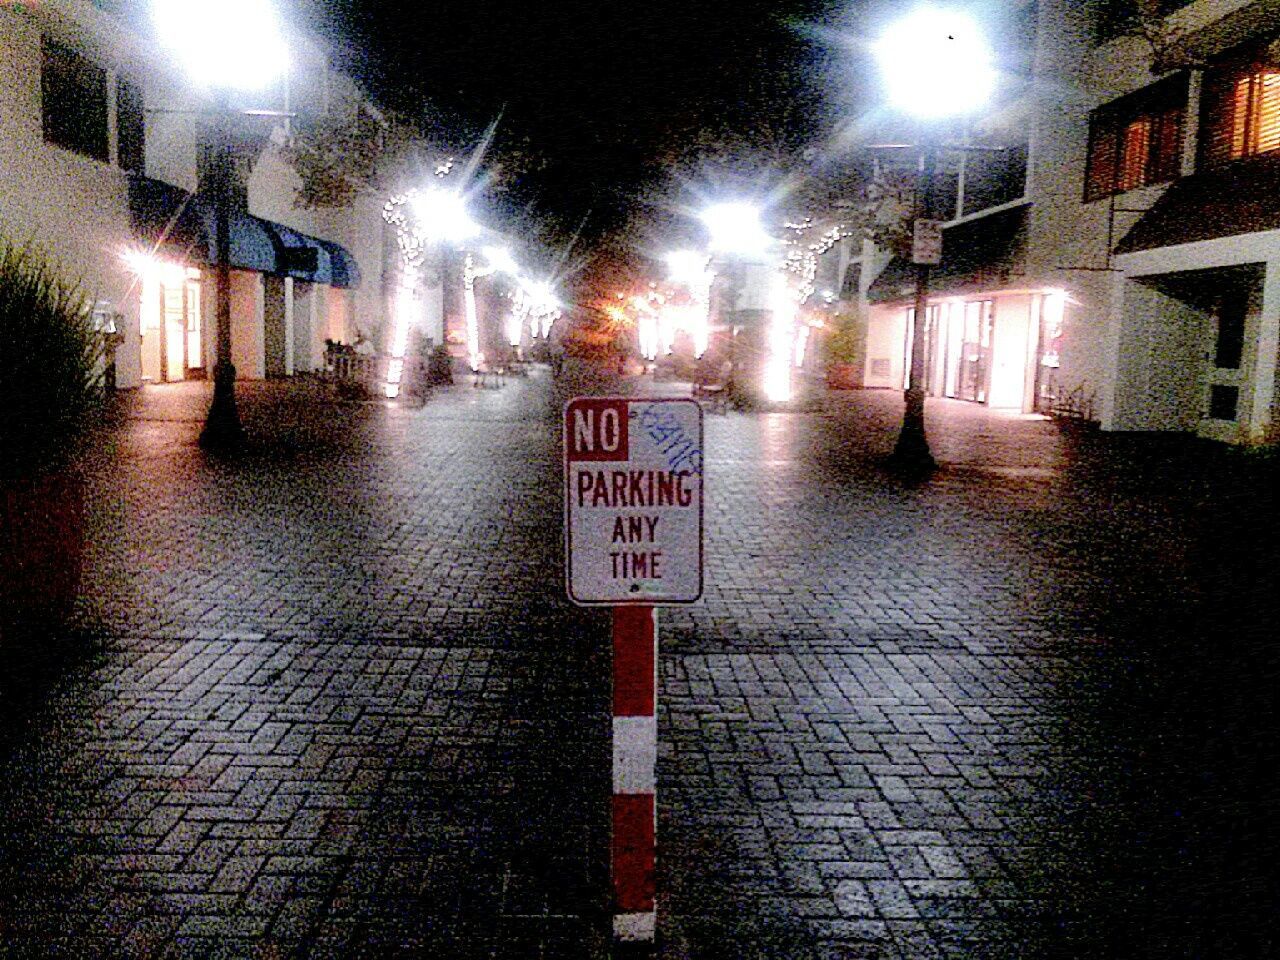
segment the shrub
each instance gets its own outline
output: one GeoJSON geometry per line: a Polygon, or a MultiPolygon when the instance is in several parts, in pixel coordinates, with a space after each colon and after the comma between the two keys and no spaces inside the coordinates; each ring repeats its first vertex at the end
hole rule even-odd
{"type": "Polygon", "coordinates": [[[103,396],[104,336],[94,329],[91,306],[81,287],[60,277],[41,254],[29,248],[18,248],[0,239],[0,451],[0,482],[30,478],[57,468],[71,455],[103,396]]]}
{"type": "Polygon", "coordinates": [[[827,362],[841,364],[856,363],[861,359],[863,348],[862,333],[856,321],[852,318],[841,318],[827,343],[827,362]]]}

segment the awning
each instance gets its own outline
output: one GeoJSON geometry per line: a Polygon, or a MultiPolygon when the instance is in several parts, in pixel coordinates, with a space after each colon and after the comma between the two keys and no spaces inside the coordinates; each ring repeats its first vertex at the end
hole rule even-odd
{"type": "Polygon", "coordinates": [[[327,252],[317,240],[283,225],[272,224],[278,245],[278,272],[286,276],[311,282],[330,283],[331,274],[327,252]]]}
{"type": "Polygon", "coordinates": [[[357,262],[353,256],[343,247],[330,241],[317,239],[316,242],[328,255],[330,274],[332,278],[329,282],[334,286],[338,287],[353,288],[359,285],[361,276],[357,262]]]}
{"type": "MultiPolygon", "coordinates": [[[[943,261],[930,271],[930,294],[939,296],[981,292],[1008,286],[1011,278],[1024,272],[1022,261],[1028,205],[1024,204],[1000,212],[970,220],[945,228],[943,234],[943,261]]],[[[884,303],[912,299],[916,288],[916,268],[904,258],[895,257],[872,283],[868,291],[868,300],[873,303],[884,303]]]]}
{"type": "MultiPolygon", "coordinates": [[[[361,278],[354,259],[341,245],[310,236],[280,224],[237,211],[230,212],[230,265],[235,268],[346,288],[357,286],[361,278]]],[[[129,185],[131,211],[135,236],[148,246],[183,260],[207,266],[216,265],[216,218],[213,200],[147,177],[132,176],[129,185]]]]}
{"type": "Polygon", "coordinates": [[[1123,254],[1195,242],[1280,229],[1280,161],[1271,155],[1237,162],[1220,169],[1183,178],[1172,185],[1137,222],[1119,243],[1115,252],[1123,254]]]}

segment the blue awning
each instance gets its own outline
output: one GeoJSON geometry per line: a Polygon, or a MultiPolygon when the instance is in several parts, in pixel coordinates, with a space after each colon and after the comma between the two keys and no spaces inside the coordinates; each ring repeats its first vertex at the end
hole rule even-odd
{"type": "Polygon", "coordinates": [[[317,240],[281,224],[272,224],[279,244],[279,274],[310,282],[332,284],[332,272],[330,267],[328,251],[317,240]]]}
{"type": "Polygon", "coordinates": [[[362,280],[357,261],[344,247],[330,241],[322,240],[315,240],[328,255],[333,286],[337,287],[352,288],[357,287],[362,280]]]}
{"type": "MultiPolygon", "coordinates": [[[[338,244],[306,235],[289,227],[239,211],[232,211],[230,219],[230,267],[345,288],[357,286],[361,276],[354,258],[338,244]]],[[[213,267],[216,263],[216,211],[211,199],[150,178],[132,175],[129,186],[131,212],[135,236],[146,245],[185,261],[213,267]]]]}

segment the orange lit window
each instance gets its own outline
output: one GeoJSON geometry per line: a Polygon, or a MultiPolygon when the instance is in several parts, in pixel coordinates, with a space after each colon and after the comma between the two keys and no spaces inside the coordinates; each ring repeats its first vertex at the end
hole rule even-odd
{"type": "Polygon", "coordinates": [[[1259,57],[1255,56],[1238,57],[1209,71],[1205,80],[1201,142],[1202,162],[1207,166],[1216,166],[1235,160],[1280,150],[1280,64],[1269,62],[1275,59],[1271,54],[1259,57]]]}
{"type": "Polygon", "coordinates": [[[1085,200],[1091,201],[1141,187],[1168,181],[1177,177],[1180,170],[1187,81],[1184,75],[1161,83],[1098,109],[1091,119],[1090,140],[1086,178],[1085,200]]]}

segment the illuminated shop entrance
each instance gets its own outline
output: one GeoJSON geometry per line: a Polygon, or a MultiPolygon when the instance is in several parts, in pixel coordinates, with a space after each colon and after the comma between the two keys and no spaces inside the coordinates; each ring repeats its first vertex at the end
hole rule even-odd
{"type": "Polygon", "coordinates": [[[140,278],[141,297],[140,324],[143,379],[152,382],[168,382],[204,378],[205,372],[202,337],[200,272],[195,269],[158,261],[134,264],[140,278]]]}
{"type": "MultiPolygon", "coordinates": [[[[1067,296],[1063,290],[1047,288],[1003,291],[963,299],[959,297],[932,303],[927,311],[925,337],[925,388],[928,395],[1027,413],[1036,408],[1037,389],[1048,389],[1050,373],[1056,372],[1062,335],[1062,323],[1067,296]],[[1039,364],[1047,366],[1043,376],[1039,364]]],[[[903,371],[904,388],[909,376],[915,310],[904,310],[903,371]]]]}
{"type": "MultiPolygon", "coordinates": [[[[991,354],[995,321],[994,300],[978,300],[961,303],[945,303],[930,306],[926,316],[926,387],[928,394],[977,403],[987,403],[991,372],[991,354]]],[[[908,311],[904,354],[910,357],[914,326],[914,309],[908,311]]]]}

